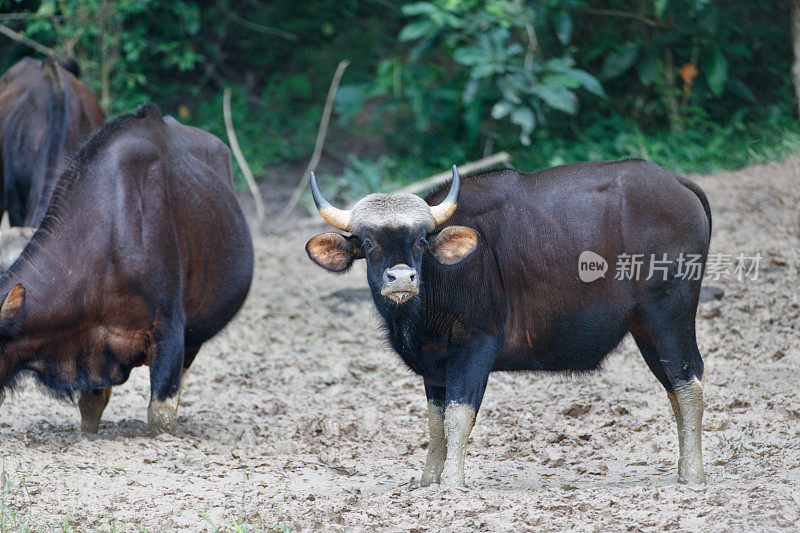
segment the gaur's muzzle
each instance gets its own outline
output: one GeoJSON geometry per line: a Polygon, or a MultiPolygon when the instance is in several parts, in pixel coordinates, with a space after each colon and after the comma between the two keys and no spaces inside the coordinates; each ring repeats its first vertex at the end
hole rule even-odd
{"type": "Polygon", "coordinates": [[[383,276],[381,294],[391,299],[397,303],[404,303],[419,293],[419,284],[416,270],[404,264],[399,264],[385,270],[383,276]]]}

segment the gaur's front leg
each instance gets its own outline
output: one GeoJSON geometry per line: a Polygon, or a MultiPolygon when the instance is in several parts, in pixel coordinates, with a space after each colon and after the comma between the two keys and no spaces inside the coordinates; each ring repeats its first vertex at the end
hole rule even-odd
{"type": "Polygon", "coordinates": [[[178,405],[184,368],[184,341],[182,336],[173,335],[158,342],[156,346],[155,353],[150,363],[150,373],[151,395],[148,411],[148,424],[152,433],[174,432],[176,426],[178,405]]]}
{"type": "Polygon", "coordinates": [[[435,483],[439,483],[442,470],[444,466],[447,450],[444,430],[445,402],[445,387],[434,385],[425,380],[425,388],[428,404],[429,443],[426,463],[419,484],[424,487],[435,483]]]}
{"type": "Polygon", "coordinates": [[[469,341],[468,345],[454,350],[448,355],[446,397],[444,415],[444,431],[446,443],[446,458],[440,481],[445,486],[461,487],[465,486],[465,477],[464,468],[466,445],[484,394],[489,374],[496,358],[502,347],[502,341],[486,334],[469,341]]]}
{"type": "Polygon", "coordinates": [[[111,395],[112,387],[106,388],[87,391],[82,391],[79,393],[78,404],[82,420],[81,423],[81,430],[87,433],[97,433],[99,429],[99,422],[111,395]]]}

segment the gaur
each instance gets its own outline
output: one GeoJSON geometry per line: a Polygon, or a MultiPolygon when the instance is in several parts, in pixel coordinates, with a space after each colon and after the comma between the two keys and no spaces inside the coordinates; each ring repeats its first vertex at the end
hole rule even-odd
{"type": "Polygon", "coordinates": [[[492,371],[531,371],[577,372],[594,370],[630,331],[653,374],[665,388],[675,414],[679,439],[678,480],[683,483],[705,482],[701,453],[704,370],[695,335],[695,316],[710,239],[711,217],[708,201],[697,184],[642,159],[567,165],[529,174],[508,170],[493,170],[461,180],[454,165],[452,182],[423,198],[407,193],[367,195],[348,210],[337,209],[324,199],[312,174],[312,193],[320,214],[330,225],[349,234],[325,233],[311,238],[305,248],[312,261],[333,272],[346,272],[356,259],[365,258],[369,288],[393,349],[423,381],[428,402],[430,442],[420,484],[464,485],[465,448],[492,371]],[[617,276],[612,269],[617,257],[640,256],[664,261],[664,275],[647,276],[647,261],[640,276],[617,276]],[[613,264],[610,272],[590,282],[580,281],[579,256],[586,250],[613,264]],[[688,256],[700,267],[692,277],[680,273],[688,256]]]}
{"type": "Polygon", "coordinates": [[[77,391],[83,430],[95,433],[113,386],[126,382],[133,366],[149,365],[151,391],[147,419],[152,432],[174,431],[182,378],[201,346],[230,321],[246,299],[253,272],[253,250],[249,230],[234,193],[228,148],[215,136],[162,116],[156,106],[146,105],[133,114],[122,115],[106,123],[86,143],[57,182],[46,215],[19,258],[0,279],[0,391],[9,388],[21,373],[31,373],[54,394],[71,398],[77,391]]]}
{"type": "Polygon", "coordinates": [[[104,122],[104,115],[96,98],[78,78],[77,64],[72,62],[63,66],[52,59],[36,60],[25,57],[0,77],[0,171],[2,175],[2,211],[8,211],[11,226],[37,227],[45,215],[53,186],[60,175],[90,133],[104,122]]]}

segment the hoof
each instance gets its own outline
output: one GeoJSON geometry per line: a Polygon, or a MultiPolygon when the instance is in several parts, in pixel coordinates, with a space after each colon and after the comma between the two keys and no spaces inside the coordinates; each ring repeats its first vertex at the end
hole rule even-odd
{"type": "Polygon", "coordinates": [[[419,488],[428,487],[435,484],[437,484],[441,481],[433,476],[426,473],[423,473],[419,479],[413,477],[411,482],[412,488],[419,488]]]}
{"type": "Polygon", "coordinates": [[[465,488],[465,477],[463,472],[459,473],[455,472],[448,472],[446,471],[442,473],[440,483],[443,487],[458,488],[465,488]]]}
{"type": "Polygon", "coordinates": [[[84,433],[93,434],[97,434],[99,429],[99,425],[102,414],[110,398],[112,389],[110,387],[105,389],[99,389],[92,391],[83,391],[79,392],[78,401],[78,405],[81,417],[81,429],[84,433]]]}
{"type": "Polygon", "coordinates": [[[81,425],[81,431],[85,433],[92,434],[97,434],[99,430],[99,421],[82,420],[81,425]]]}
{"type": "Polygon", "coordinates": [[[177,425],[177,399],[169,399],[164,402],[152,402],[148,410],[148,424],[151,434],[156,435],[163,433],[174,433],[177,425]]]}
{"type": "Polygon", "coordinates": [[[701,472],[679,474],[678,479],[679,484],[693,485],[706,484],[706,476],[704,472],[700,471],[701,472]]]}

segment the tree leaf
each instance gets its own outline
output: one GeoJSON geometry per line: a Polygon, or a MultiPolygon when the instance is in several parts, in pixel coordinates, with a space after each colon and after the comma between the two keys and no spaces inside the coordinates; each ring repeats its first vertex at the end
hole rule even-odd
{"type": "Polygon", "coordinates": [[[477,65],[491,61],[491,57],[482,48],[471,46],[457,48],[453,53],[453,58],[457,63],[468,66],[477,65]]]}
{"type": "Polygon", "coordinates": [[[565,11],[560,11],[556,13],[554,23],[555,25],[556,35],[561,44],[565,46],[568,45],[571,39],[573,25],[571,16],[565,11]]]}
{"type": "Polygon", "coordinates": [[[669,0],[654,0],[654,12],[657,18],[661,18],[666,10],[669,4],[669,0]]]}
{"type": "Polygon", "coordinates": [[[533,112],[528,106],[522,106],[515,109],[511,115],[511,121],[521,127],[520,142],[526,146],[530,144],[530,134],[536,126],[536,120],[533,112]]]}
{"type": "Polygon", "coordinates": [[[714,95],[718,97],[722,94],[728,79],[728,64],[726,59],[719,48],[715,48],[706,78],[709,88],[714,95]]]}
{"type": "Polygon", "coordinates": [[[403,27],[399,34],[398,39],[401,41],[409,41],[416,40],[436,30],[433,23],[427,19],[412,22],[403,27]]]}
{"type": "Polygon", "coordinates": [[[52,16],[56,14],[56,2],[51,0],[47,1],[43,1],[40,5],[36,12],[36,14],[42,17],[48,17],[52,16]]]}
{"type": "Polygon", "coordinates": [[[575,77],[568,73],[560,74],[552,74],[545,76],[542,80],[543,84],[551,86],[558,86],[565,87],[569,89],[578,89],[581,85],[580,81],[575,77]]]}
{"type": "Polygon", "coordinates": [[[729,87],[730,91],[734,94],[744,99],[753,103],[757,103],[757,98],[751,89],[740,80],[736,79],[730,82],[729,87]]]}
{"type": "Polygon", "coordinates": [[[476,65],[471,69],[470,74],[471,79],[480,79],[489,77],[496,73],[498,73],[503,66],[488,62],[480,63],[476,65]]]}
{"type": "Polygon", "coordinates": [[[641,83],[645,86],[649,86],[659,81],[663,73],[663,67],[660,60],[651,58],[647,60],[638,62],[638,73],[641,83]]]}
{"type": "Polygon", "coordinates": [[[438,12],[439,8],[432,2],[418,2],[414,3],[402,5],[401,10],[404,15],[409,17],[421,15],[425,14],[430,15],[438,12]]]}
{"type": "Polygon", "coordinates": [[[462,93],[462,103],[466,105],[472,103],[476,98],[476,96],[480,87],[480,83],[477,79],[472,79],[465,84],[464,89],[462,93]]]}
{"type": "Polygon", "coordinates": [[[583,70],[577,69],[569,69],[568,74],[577,80],[583,88],[595,95],[606,99],[606,95],[600,82],[594,76],[583,70]]]}
{"type": "Polygon", "coordinates": [[[612,79],[626,72],[633,64],[638,54],[638,44],[630,41],[621,46],[617,49],[607,54],[602,68],[601,75],[602,79],[612,79]]]}
{"type": "Polygon", "coordinates": [[[339,115],[340,123],[344,124],[361,111],[367,90],[367,84],[342,85],[336,94],[334,106],[335,112],[339,115]]]}
{"type": "Polygon", "coordinates": [[[574,114],[577,110],[578,101],[574,93],[563,87],[543,85],[538,85],[532,88],[532,92],[546,103],[551,108],[562,111],[569,114],[574,114]]]}
{"type": "Polygon", "coordinates": [[[499,101],[492,106],[491,114],[492,118],[497,120],[501,119],[509,114],[513,110],[515,106],[511,103],[506,101],[499,101]]]}

